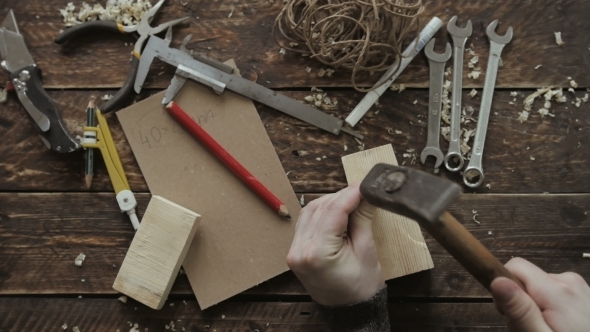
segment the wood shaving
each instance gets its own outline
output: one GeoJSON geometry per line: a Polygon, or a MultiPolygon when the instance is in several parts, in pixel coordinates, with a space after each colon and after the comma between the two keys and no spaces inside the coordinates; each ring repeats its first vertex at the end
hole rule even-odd
{"type": "Polygon", "coordinates": [[[306,67],[305,71],[308,73],[311,73],[311,69],[312,71],[311,67],[306,67]]]}
{"type": "Polygon", "coordinates": [[[572,88],[578,88],[578,84],[579,83],[575,82],[575,80],[570,80],[570,82],[569,83],[572,88]]]}
{"type": "Polygon", "coordinates": [[[308,155],[309,155],[309,152],[304,150],[298,150],[300,151],[296,151],[295,155],[301,157],[308,155]]]}
{"type": "Polygon", "coordinates": [[[317,76],[319,77],[323,77],[325,75],[326,71],[326,70],[322,68],[318,71],[317,76]]]}
{"type": "Polygon", "coordinates": [[[555,114],[550,113],[548,109],[546,108],[540,108],[538,112],[541,116],[542,119],[545,116],[555,117],[555,114]]]}
{"type": "Polygon", "coordinates": [[[321,161],[323,159],[319,157],[316,158],[317,161],[321,161]]]}
{"type": "Polygon", "coordinates": [[[466,114],[470,116],[472,116],[473,115],[475,110],[474,109],[472,106],[467,106],[466,111],[467,111],[466,114]]]}
{"type": "Polygon", "coordinates": [[[183,304],[186,305],[187,305],[187,304],[186,300],[183,300],[183,304]]]}
{"type": "Polygon", "coordinates": [[[114,21],[126,26],[138,24],[144,13],[149,10],[152,6],[149,0],[107,0],[105,8],[100,4],[95,4],[92,6],[83,2],[78,13],[75,13],[76,7],[72,2],[69,2],[64,9],[59,10],[64,22],[66,26],[73,26],[88,21],[102,20],[105,21],[114,21]]]}
{"type": "MultiPolygon", "coordinates": [[[[301,206],[305,206],[305,204],[304,195],[301,195],[299,202],[301,206]]],[[[223,316],[222,318],[224,318],[223,316]]]]}
{"type": "Polygon", "coordinates": [[[488,231],[488,235],[493,235],[493,231],[488,231]]]}
{"type": "Polygon", "coordinates": [[[586,258],[590,259],[590,253],[583,253],[582,257],[585,258],[586,258]]]}
{"type": "Polygon", "coordinates": [[[530,159],[531,161],[535,161],[535,157],[531,156],[530,159]]]}
{"type": "Polygon", "coordinates": [[[346,144],[345,144],[343,148],[344,148],[344,151],[347,151],[348,148],[346,144]]]}
{"type": "Polygon", "coordinates": [[[533,68],[536,70],[537,70],[542,67],[542,65],[538,65],[533,68]]]}
{"type": "Polygon", "coordinates": [[[403,132],[399,130],[395,130],[395,133],[399,135],[403,134],[403,132]]]}
{"type": "Polygon", "coordinates": [[[469,60],[468,65],[469,68],[474,68],[476,63],[478,63],[479,57],[477,56],[475,56],[469,60]]]}
{"type": "Polygon", "coordinates": [[[565,44],[562,39],[562,37],[561,32],[554,32],[556,43],[559,46],[561,46],[565,44]]]}
{"type": "Polygon", "coordinates": [[[491,184],[487,183],[489,184],[486,184],[486,188],[491,189],[491,184]]]}
{"type": "Polygon", "coordinates": [[[82,253],[80,253],[76,258],[74,264],[79,267],[81,267],[85,259],[86,255],[82,253]]]}
{"type": "Polygon", "coordinates": [[[582,99],[581,97],[581,101],[585,103],[587,103],[589,99],[589,95],[587,92],[582,99]]]}
{"type": "Polygon", "coordinates": [[[405,84],[400,84],[398,85],[391,85],[390,89],[393,91],[398,91],[398,93],[400,93],[406,89],[405,84]]]}
{"type": "Polygon", "coordinates": [[[413,105],[416,105],[418,102],[417,98],[413,103],[413,105]]]}
{"type": "Polygon", "coordinates": [[[358,149],[361,151],[365,150],[365,144],[359,140],[359,139],[355,137],[355,139],[359,145],[358,144],[358,149]]]}
{"type": "Polygon", "coordinates": [[[450,126],[444,126],[442,127],[441,128],[441,134],[444,138],[446,141],[450,141],[450,126]]]}
{"type": "Polygon", "coordinates": [[[331,77],[335,72],[335,70],[333,69],[326,69],[326,75],[327,77],[331,77]]]}
{"type": "Polygon", "coordinates": [[[284,48],[280,48],[279,53],[280,54],[286,54],[286,50],[284,48]]]}
{"type": "Polygon", "coordinates": [[[313,96],[309,95],[305,97],[304,100],[308,102],[314,102],[315,100],[315,98],[313,96]]]}
{"type": "Polygon", "coordinates": [[[135,323],[132,328],[131,328],[129,332],[139,332],[139,325],[136,323],[135,323]]]}
{"type": "Polygon", "coordinates": [[[510,94],[511,97],[517,97],[518,95],[519,94],[515,91],[512,91],[510,94]]]}
{"type": "Polygon", "coordinates": [[[446,70],[444,74],[445,77],[447,77],[451,75],[452,71],[452,66],[449,66],[446,70]]]}
{"type": "Polygon", "coordinates": [[[6,89],[0,89],[0,103],[5,103],[7,100],[7,93],[6,89]]]}
{"type": "Polygon", "coordinates": [[[515,103],[511,101],[510,100],[509,105],[515,105],[515,103]]]}
{"type": "Polygon", "coordinates": [[[296,42],[290,42],[289,45],[291,47],[297,47],[299,44],[296,42]]]}
{"type": "Polygon", "coordinates": [[[473,98],[477,95],[477,91],[474,89],[473,88],[469,94],[470,97],[473,98]]]}
{"type": "Polygon", "coordinates": [[[574,102],[573,100],[572,103],[573,104],[578,108],[581,106],[582,100],[579,98],[575,98],[574,102]]]}
{"type": "Polygon", "coordinates": [[[79,328],[77,327],[79,326],[76,326],[72,328],[72,331],[75,332],[81,332],[79,328]]]}
{"type": "Polygon", "coordinates": [[[232,7],[231,11],[228,16],[228,18],[231,18],[232,17],[234,12],[234,8],[232,7]]]}
{"type": "Polygon", "coordinates": [[[128,297],[126,296],[120,296],[118,299],[119,301],[123,303],[127,303],[128,299],[128,297]]]}
{"type": "Polygon", "coordinates": [[[111,99],[114,96],[112,95],[106,94],[102,97],[100,98],[104,101],[107,101],[111,99]]]}
{"type": "Polygon", "coordinates": [[[66,323],[64,323],[61,328],[63,329],[61,330],[67,330],[68,327],[66,323]]]}
{"type": "Polygon", "coordinates": [[[528,120],[529,114],[530,114],[529,111],[523,110],[523,111],[518,113],[519,115],[520,116],[516,119],[522,123],[528,120]]]}
{"type": "Polygon", "coordinates": [[[481,73],[481,71],[475,70],[474,70],[467,74],[468,78],[474,79],[478,79],[480,77],[481,73]]]}
{"type": "Polygon", "coordinates": [[[473,221],[479,225],[480,224],[482,223],[476,219],[478,215],[479,214],[474,214],[472,220],[473,218],[473,221]]]}
{"type": "Polygon", "coordinates": [[[550,101],[551,100],[546,100],[543,107],[547,109],[550,109],[552,105],[550,101]]]}

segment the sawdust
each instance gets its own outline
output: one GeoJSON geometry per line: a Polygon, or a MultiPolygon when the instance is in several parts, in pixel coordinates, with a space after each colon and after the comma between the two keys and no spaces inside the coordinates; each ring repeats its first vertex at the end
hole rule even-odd
{"type": "Polygon", "coordinates": [[[400,93],[406,89],[406,88],[405,84],[400,84],[398,85],[392,85],[390,86],[390,90],[394,91],[398,91],[398,93],[400,93]]]}
{"type": "Polygon", "coordinates": [[[470,97],[473,98],[477,95],[477,91],[474,89],[473,88],[469,94],[470,97]]]}
{"type": "Polygon", "coordinates": [[[76,266],[81,267],[86,257],[86,255],[82,253],[80,253],[76,258],[74,262],[74,263],[76,266]]]}
{"type": "Polygon", "coordinates": [[[126,26],[137,24],[145,12],[149,10],[152,6],[149,0],[107,0],[105,8],[100,4],[95,4],[92,6],[83,1],[77,14],[76,7],[73,2],[69,2],[64,9],[59,10],[64,22],[66,26],[73,26],[88,21],[102,20],[105,21],[114,21],[126,26]]]}
{"type": "Polygon", "coordinates": [[[123,303],[127,303],[128,299],[128,297],[126,296],[120,296],[118,299],[119,301],[123,303]]]}
{"type": "Polygon", "coordinates": [[[561,46],[565,44],[562,39],[562,37],[561,32],[554,32],[556,43],[559,46],[561,46]]]}

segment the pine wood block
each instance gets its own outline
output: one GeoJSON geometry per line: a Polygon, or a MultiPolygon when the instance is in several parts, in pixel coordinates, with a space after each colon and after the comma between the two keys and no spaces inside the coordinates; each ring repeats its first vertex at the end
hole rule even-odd
{"type": "MultiPolygon", "coordinates": [[[[419,226],[416,222],[410,219],[381,209],[377,209],[373,223],[373,230],[381,265],[385,279],[387,280],[429,269],[434,267],[432,259],[419,226]]],[[[398,165],[393,148],[390,144],[342,157],[346,177],[348,184],[360,183],[376,163],[385,163],[398,165]]]]}
{"type": "Polygon", "coordinates": [[[113,286],[114,289],[154,309],[161,309],[165,302],[196,232],[200,219],[200,215],[159,196],[152,196],[138,230],[125,257],[113,286]]]}

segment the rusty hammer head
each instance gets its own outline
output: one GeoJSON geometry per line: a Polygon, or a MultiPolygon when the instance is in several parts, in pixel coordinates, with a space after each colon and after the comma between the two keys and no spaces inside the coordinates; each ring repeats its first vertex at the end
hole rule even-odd
{"type": "Polygon", "coordinates": [[[376,164],[361,183],[360,190],[362,195],[366,201],[375,206],[410,218],[422,223],[435,223],[439,217],[458,196],[461,192],[461,187],[453,182],[437,177],[427,173],[406,168],[387,164],[376,164]]]}

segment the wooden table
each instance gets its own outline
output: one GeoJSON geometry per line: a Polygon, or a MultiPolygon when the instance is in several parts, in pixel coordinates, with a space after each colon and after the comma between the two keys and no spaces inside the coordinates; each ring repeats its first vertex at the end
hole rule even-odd
{"type": "MultiPolygon", "coordinates": [[[[200,311],[184,274],[177,279],[165,308],[156,312],[130,299],[125,305],[111,287],[134,233],[125,215],[120,214],[102,158],[97,158],[96,175],[91,189],[85,189],[82,155],[56,155],[45,148],[15,95],[0,107],[0,331],[56,331],[65,323],[82,331],[128,331],[132,322],[151,331],[162,330],[173,320],[177,331],[273,331],[323,331],[327,330],[300,282],[289,272],[205,311],[200,311]],[[81,252],[87,257],[82,268],[74,266],[74,258],[81,252]]],[[[516,121],[525,96],[544,86],[567,87],[570,76],[581,86],[575,94],[581,98],[590,83],[590,20],[586,19],[590,2],[581,0],[493,1],[464,0],[451,2],[427,1],[423,22],[436,14],[446,22],[454,15],[474,21],[474,34],[470,40],[485,72],[488,46],[483,27],[494,18],[501,18],[500,33],[508,24],[513,25],[515,38],[505,50],[498,79],[484,158],[486,181],[480,189],[467,191],[450,210],[503,262],[520,255],[550,272],[576,271],[590,281],[590,260],[582,259],[582,252],[590,252],[590,221],[587,214],[590,204],[590,103],[576,107],[570,103],[552,106],[555,117],[541,118],[536,111],[542,104],[538,100],[527,122],[516,121]],[[566,45],[557,47],[553,32],[561,31],[566,45]],[[511,91],[518,91],[516,103],[512,105],[511,91]],[[475,210],[481,225],[472,221],[475,210]]],[[[271,36],[273,21],[283,1],[220,1],[188,0],[186,5],[170,0],[154,23],[188,15],[192,17],[188,24],[174,30],[173,45],[178,46],[185,34],[194,34],[189,48],[218,59],[235,58],[244,76],[303,101],[312,86],[323,87],[331,98],[338,100],[338,107],[322,109],[339,117],[346,116],[363,95],[350,88],[349,73],[338,69],[332,78],[316,77],[321,64],[291,53],[281,55],[271,36]]],[[[44,74],[44,85],[61,110],[71,131],[80,135],[85,121],[84,109],[91,95],[112,94],[126,80],[133,40],[129,37],[98,33],[61,48],[51,41],[64,26],[58,10],[66,6],[67,0],[0,1],[2,19],[12,7],[29,50],[44,74]]],[[[436,266],[433,270],[389,281],[391,323],[394,330],[505,330],[504,318],[495,311],[490,295],[429,236],[424,234],[436,266]]],[[[333,136],[266,107],[256,105],[296,193],[308,201],[346,186],[340,157],[359,150],[357,141],[347,135],[333,136]]],[[[357,128],[365,135],[365,149],[392,143],[400,162],[430,172],[432,166],[415,165],[402,155],[410,148],[420,152],[425,143],[428,90],[428,67],[425,57],[419,56],[398,80],[409,88],[401,93],[388,92],[357,128]]],[[[115,115],[107,116],[131,185],[138,199],[140,218],[151,196],[115,115]]],[[[135,102],[168,86],[174,69],[160,63],[153,65],[143,94],[133,97],[135,102]]],[[[464,104],[478,109],[480,98],[466,96],[473,87],[481,93],[483,80],[465,79],[464,104]]],[[[460,182],[460,176],[441,171],[441,176],[460,182]]],[[[439,42],[449,39],[443,30],[437,36],[439,42]]],[[[2,72],[0,81],[6,81],[8,76],[2,72]]]]}

